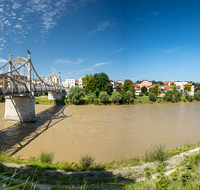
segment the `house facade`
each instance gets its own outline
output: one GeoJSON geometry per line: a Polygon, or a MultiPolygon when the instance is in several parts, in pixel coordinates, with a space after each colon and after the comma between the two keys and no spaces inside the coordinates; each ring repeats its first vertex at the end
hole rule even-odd
{"type": "Polygon", "coordinates": [[[68,88],[72,88],[70,87],[75,86],[75,79],[71,78],[72,79],[66,79],[66,87],[68,88]]]}

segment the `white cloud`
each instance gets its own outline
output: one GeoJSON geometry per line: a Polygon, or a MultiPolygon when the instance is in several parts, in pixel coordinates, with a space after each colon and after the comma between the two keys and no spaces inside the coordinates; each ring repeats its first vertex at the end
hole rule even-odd
{"type": "Polygon", "coordinates": [[[119,52],[120,52],[124,50],[124,48],[121,48],[116,51],[119,52]]]}
{"type": "Polygon", "coordinates": [[[34,29],[29,32],[38,32],[39,36],[39,40],[37,40],[43,42],[40,38],[45,38],[50,30],[57,25],[57,22],[60,17],[72,11],[76,11],[83,6],[90,2],[95,2],[98,0],[55,0],[57,1],[49,0],[31,0],[27,1],[17,0],[10,0],[8,1],[4,0],[0,0],[0,31],[1,37],[7,38],[11,38],[14,42],[19,43],[23,43],[25,39],[24,37],[28,29],[34,29]],[[16,22],[17,19],[17,24],[16,22]]]}
{"type": "Polygon", "coordinates": [[[104,62],[102,63],[98,63],[93,66],[94,67],[95,67],[108,64],[113,62],[104,62]]]}
{"type": "Polygon", "coordinates": [[[92,31],[90,34],[97,33],[101,31],[103,31],[107,28],[111,28],[115,26],[115,23],[114,22],[110,22],[108,19],[107,21],[103,21],[99,23],[98,24],[97,29],[92,31]]]}
{"type": "Polygon", "coordinates": [[[61,65],[66,64],[79,64],[88,59],[84,58],[81,59],[82,58],[80,58],[79,59],[75,59],[75,61],[66,60],[62,59],[56,60],[55,59],[54,64],[63,64],[61,65]]]}
{"type": "Polygon", "coordinates": [[[82,72],[86,71],[90,71],[93,70],[94,67],[96,67],[108,64],[112,63],[112,61],[108,62],[106,62],[98,63],[89,68],[88,68],[80,71],[82,72]]]}
{"type": "Polygon", "coordinates": [[[149,13],[151,16],[156,16],[160,13],[158,12],[153,11],[149,13]]]}
{"type": "MultiPolygon", "coordinates": [[[[8,61],[4,60],[6,59],[0,58],[0,65],[2,65],[6,63],[8,61]]],[[[0,49],[1,51],[1,47],[0,49]]]]}
{"type": "Polygon", "coordinates": [[[176,51],[178,51],[182,48],[179,47],[175,47],[177,48],[170,49],[164,52],[168,53],[172,53],[176,51]]]}

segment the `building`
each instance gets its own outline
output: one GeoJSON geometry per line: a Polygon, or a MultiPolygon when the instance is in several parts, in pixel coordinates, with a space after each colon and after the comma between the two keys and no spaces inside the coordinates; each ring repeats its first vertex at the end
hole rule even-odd
{"type": "Polygon", "coordinates": [[[83,83],[82,78],[79,78],[79,87],[83,87],[83,83]]]}
{"type": "Polygon", "coordinates": [[[144,85],[147,89],[148,92],[149,90],[149,89],[153,87],[156,83],[156,81],[152,81],[144,80],[139,84],[138,85],[140,86],[140,90],[144,85]]]}
{"type": "Polygon", "coordinates": [[[135,95],[139,95],[141,93],[141,89],[139,85],[137,84],[135,84],[135,95]]]}
{"type": "Polygon", "coordinates": [[[188,92],[190,96],[194,96],[194,87],[193,83],[187,83],[183,86],[186,87],[186,86],[190,87],[190,91],[188,92]]]}
{"type": "Polygon", "coordinates": [[[71,78],[72,79],[66,79],[66,87],[68,88],[72,88],[70,87],[75,86],[75,79],[71,78]]]}

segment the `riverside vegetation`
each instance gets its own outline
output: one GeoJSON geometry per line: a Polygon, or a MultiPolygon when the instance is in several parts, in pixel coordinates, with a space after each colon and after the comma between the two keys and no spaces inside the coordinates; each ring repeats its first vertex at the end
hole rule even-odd
{"type": "Polygon", "coordinates": [[[184,145],[171,150],[167,149],[165,145],[152,145],[151,149],[147,150],[143,157],[132,157],[120,160],[113,159],[112,161],[104,163],[95,163],[95,159],[90,154],[82,155],[79,160],[79,162],[74,162],[70,163],[66,161],[54,163],[53,164],[54,152],[50,151],[43,151],[36,157],[30,157],[29,160],[20,160],[20,158],[15,158],[9,154],[5,149],[0,152],[0,183],[6,184],[8,189],[39,189],[34,186],[35,183],[47,183],[53,185],[52,190],[65,189],[70,189],[63,186],[70,185],[77,185],[81,187],[79,189],[153,189],[198,189],[200,186],[200,152],[198,152],[194,155],[186,156],[184,160],[170,176],[165,175],[166,168],[165,160],[173,156],[200,146],[200,140],[199,142],[184,145]],[[145,176],[146,180],[140,183],[134,181],[134,179],[129,177],[132,174],[127,173],[126,177],[118,176],[114,176],[110,178],[103,178],[93,179],[92,173],[89,179],[77,177],[70,178],[68,175],[62,175],[62,173],[43,173],[47,169],[53,170],[52,169],[68,171],[74,171],[81,172],[79,171],[111,170],[123,167],[130,167],[149,162],[154,162],[158,160],[157,167],[153,170],[147,167],[143,173],[137,173],[141,177],[145,176]],[[25,170],[21,169],[17,169],[10,167],[4,167],[3,164],[8,163],[25,164],[27,168],[25,170]],[[158,172],[157,178],[152,180],[152,175],[158,172]],[[4,179],[3,176],[11,176],[11,178],[4,179]],[[19,180],[13,182],[12,178],[12,177],[19,180]],[[102,184],[107,185],[103,188],[101,186],[102,184]],[[23,184],[20,180],[24,180],[23,184]]]}
{"type": "MultiPolygon", "coordinates": [[[[170,90],[165,93],[164,97],[156,97],[156,95],[152,93],[147,93],[143,94],[143,93],[138,96],[134,97],[131,91],[129,90],[123,95],[117,91],[113,92],[109,96],[108,93],[104,91],[100,93],[98,97],[97,97],[95,93],[90,93],[86,95],[83,88],[77,86],[71,88],[69,93],[68,98],[64,98],[64,96],[62,100],[48,100],[48,98],[43,96],[41,97],[35,97],[35,102],[36,104],[49,105],[57,104],[58,105],[70,105],[68,104],[83,105],[91,104],[98,105],[103,105],[107,104],[109,105],[114,104],[118,105],[123,104],[145,104],[162,103],[166,103],[170,102],[174,103],[179,102],[187,102],[200,101],[200,90],[197,90],[194,94],[194,96],[189,96],[187,91],[183,94],[182,95],[178,92],[174,92],[170,90]],[[76,93],[73,92],[75,91],[76,93]]],[[[4,98],[3,100],[2,98],[1,102],[5,102],[4,98]]]]}

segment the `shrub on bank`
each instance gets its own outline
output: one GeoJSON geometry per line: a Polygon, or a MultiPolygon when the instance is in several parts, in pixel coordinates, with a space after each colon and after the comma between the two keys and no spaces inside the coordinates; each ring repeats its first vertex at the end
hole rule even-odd
{"type": "Polygon", "coordinates": [[[130,104],[133,100],[133,94],[129,89],[124,96],[124,100],[125,102],[130,104]]]}
{"type": "Polygon", "coordinates": [[[198,89],[194,95],[194,99],[198,101],[200,101],[200,90],[199,91],[198,89]]]}
{"type": "Polygon", "coordinates": [[[41,151],[39,155],[39,158],[40,162],[45,163],[53,163],[53,160],[55,153],[51,151],[41,151]]]}
{"type": "Polygon", "coordinates": [[[87,97],[90,103],[92,104],[94,101],[94,100],[96,97],[95,93],[91,93],[87,95],[87,97]]]}
{"type": "Polygon", "coordinates": [[[82,155],[79,161],[79,164],[82,169],[86,170],[92,167],[94,163],[94,159],[95,161],[94,157],[89,154],[85,154],[87,155],[82,155]]]}
{"type": "Polygon", "coordinates": [[[107,92],[106,91],[102,91],[99,95],[100,101],[105,104],[106,103],[109,101],[109,96],[107,92]]]}
{"type": "Polygon", "coordinates": [[[143,96],[143,95],[142,91],[138,96],[143,96]]]}
{"type": "Polygon", "coordinates": [[[156,97],[155,94],[151,93],[149,93],[149,100],[155,102],[156,101],[156,97]]]}
{"type": "Polygon", "coordinates": [[[112,102],[116,104],[120,104],[120,103],[122,100],[122,95],[117,91],[113,92],[113,93],[111,97],[112,102]]]}
{"type": "Polygon", "coordinates": [[[189,94],[188,90],[185,90],[184,93],[186,99],[188,100],[189,94]]]}
{"type": "Polygon", "coordinates": [[[179,102],[181,99],[181,94],[179,92],[175,92],[174,94],[174,98],[175,102],[179,102]]]}
{"type": "Polygon", "coordinates": [[[70,103],[77,105],[81,103],[82,98],[84,98],[84,89],[78,86],[74,86],[76,87],[72,87],[70,88],[68,96],[70,103]]]}
{"type": "Polygon", "coordinates": [[[146,162],[162,161],[163,161],[167,159],[168,155],[168,153],[167,153],[165,145],[158,144],[160,145],[151,145],[151,149],[150,150],[146,150],[145,155],[141,158],[146,162]]]}

